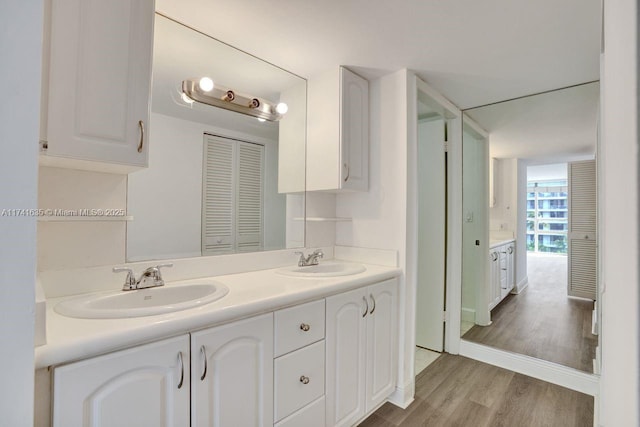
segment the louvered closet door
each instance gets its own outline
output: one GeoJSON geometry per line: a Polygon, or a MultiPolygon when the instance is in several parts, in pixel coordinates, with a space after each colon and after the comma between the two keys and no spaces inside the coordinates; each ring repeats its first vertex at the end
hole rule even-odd
{"type": "Polygon", "coordinates": [[[263,184],[264,146],[250,143],[238,142],[238,185],[236,229],[237,252],[262,250],[263,244],[263,184]]]}
{"type": "Polygon", "coordinates": [[[569,178],[569,200],[568,265],[568,295],[596,300],[597,290],[597,195],[596,161],[569,162],[568,174],[569,178]]]}
{"type": "Polygon", "coordinates": [[[260,250],[263,246],[263,204],[264,146],[205,134],[204,145],[202,222],[202,254],[217,254],[260,250]]]}

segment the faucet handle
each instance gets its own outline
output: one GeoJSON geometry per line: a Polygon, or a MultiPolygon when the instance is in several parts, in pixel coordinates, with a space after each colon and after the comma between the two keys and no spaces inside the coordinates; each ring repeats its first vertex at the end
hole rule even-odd
{"type": "Polygon", "coordinates": [[[164,263],[156,266],[157,271],[156,280],[162,284],[159,284],[159,286],[161,286],[165,283],[164,282],[161,275],[160,269],[162,268],[169,267],[173,267],[174,264],[172,263],[164,263]]]}
{"type": "Polygon", "coordinates": [[[318,249],[314,251],[313,254],[314,255],[320,258],[323,258],[324,254],[322,250],[320,249],[318,249]]]}
{"type": "Polygon", "coordinates": [[[115,267],[111,270],[115,273],[122,272],[127,272],[127,276],[125,280],[125,282],[123,286],[123,290],[133,290],[137,288],[136,282],[135,275],[132,269],[131,268],[123,267],[115,267]]]}
{"type": "Polygon", "coordinates": [[[307,259],[302,251],[298,251],[294,252],[295,255],[299,255],[298,266],[301,267],[306,265],[306,259],[307,259]]]}

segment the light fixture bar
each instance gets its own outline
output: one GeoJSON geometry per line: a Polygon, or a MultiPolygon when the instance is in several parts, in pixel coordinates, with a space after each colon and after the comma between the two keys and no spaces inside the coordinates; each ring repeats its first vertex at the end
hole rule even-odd
{"type": "Polygon", "coordinates": [[[208,91],[203,91],[199,83],[201,78],[183,80],[182,85],[182,90],[184,94],[195,101],[205,104],[233,111],[247,115],[270,121],[278,121],[284,117],[284,114],[280,114],[272,102],[256,97],[251,97],[220,86],[216,83],[214,87],[208,91]]]}

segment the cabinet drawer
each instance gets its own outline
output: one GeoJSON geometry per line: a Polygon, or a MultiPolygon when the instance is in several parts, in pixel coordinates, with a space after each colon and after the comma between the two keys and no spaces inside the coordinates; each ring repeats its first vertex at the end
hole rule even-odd
{"type": "Polygon", "coordinates": [[[275,421],[280,420],[325,394],[324,393],[325,363],[325,348],[324,340],[276,359],[274,363],[275,421]]]}
{"type": "Polygon", "coordinates": [[[302,426],[309,427],[325,427],[325,397],[323,396],[315,401],[279,422],[275,424],[275,427],[298,427],[302,426]]]}
{"type": "Polygon", "coordinates": [[[275,314],[275,340],[274,347],[275,357],[277,357],[320,340],[324,338],[325,330],[325,304],[324,299],[277,311],[275,314]]]}

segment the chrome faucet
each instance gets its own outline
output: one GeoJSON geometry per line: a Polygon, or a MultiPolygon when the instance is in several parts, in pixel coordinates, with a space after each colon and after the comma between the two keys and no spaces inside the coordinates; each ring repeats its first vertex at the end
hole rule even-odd
{"type": "Polygon", "coordinates": [[[122,267],[113,267],[113,273],[122,272],[128,272],[123,287],[123,291],[142,289],[153,287],[164,286],[164,281],[161,274],[160,269],[164,267],[172,267],[173,263],[167,263],[165,264],[160,264],[156,266],[150,267],[143,271],[139,279],[136,280],[134,271],[130,268],[122,267]]]}
{"type": "Polygon", "coordinates": [[[323,258],[324,254],[319,248],[312,253],[305,257],[304,253],[300,251],[295,252],[295,254],[300,256],[298,263],[298,266],[301,267],[316,265],[319,263],[318,259],[323,258]]]}

